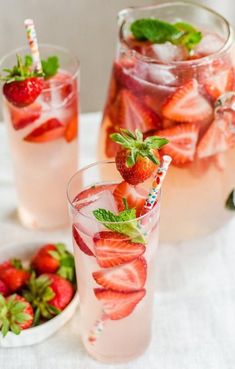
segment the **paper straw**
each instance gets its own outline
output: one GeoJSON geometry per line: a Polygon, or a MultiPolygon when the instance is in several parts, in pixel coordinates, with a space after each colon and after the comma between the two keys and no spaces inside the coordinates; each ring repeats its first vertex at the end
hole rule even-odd
{"type": "Polygon", "coordinates": [[[42,72],[42,67],[39,53],[38,44],[34,23],[32,19],[26,19],[24,22],[24,23],[26,30],[27,37],[33,60],[33,63],[36,71],[38,72],[42,72]]]}
{"type": "Polygon", "coordinates": [[[94,325],[89,334],[88,339],[88,340],[90,344],[95,344],[99,336],[103,331],[105,323],[109,318],[108,318],[107,314],[103,311],[100,318],[95,321],[94,325]]]}
{"type": "Polygon", "coordinates": [[[149,210],[151,210],[157,201],[158,197],[158,194],[160,190],[165,177],[167,171],[172,159],[169,155],[164,155],[157,171],[156,177],[152,183],[152,187],[150,192],[149,193],[144,206],[144,209],[149,210]]]}

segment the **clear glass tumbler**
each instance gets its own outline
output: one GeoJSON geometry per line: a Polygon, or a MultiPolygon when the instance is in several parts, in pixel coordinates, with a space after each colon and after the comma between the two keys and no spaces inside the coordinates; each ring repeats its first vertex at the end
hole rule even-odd
{"type": "MultiPolygon", "coordinates": [[[[68,225],[69,219],[67,211],[66,188],[68,180],[77,169],[77,153],[78,105],[78,87],[79,61],[65,49],[50,45],[39,45],[41,59],[46,59],[50,56],[58,56],[60,66],[56,75],[44,82],[44,87],[40,95],[31,105],[21,108],[14,106],[3,96],[3,114],[7,129],[14,172],[16,189],[18,197],[18,214],[23,225],[29,228],[42,229],[52,229],[68,225]]],[[[30,49],[22,48],[13,51],[2,59],[0,63],[0,68],[10,68],[16,64],[16,53],[21,56],[30,55],[30,49]]]]}
{"type": "MultiPolygon", "coordinates": [[[[152,315],[154,300],[155,275],[159,228],[160,200],[152,210],[143,216],[131,221],[115,222],[105,222],[105,226],[94,217],[93,211],[99,209],[105,209],[113,212],[117,211],[113,193],[117,184],[123,181],[118,172],[113,177],[115,162],[98,162],[78,171],[70,180],[67,191],[72,222],[73,241],[75,257],[78,287],[80,297],[81,335],[83,343],[89,354],[98,360],[110,363],[128,361],[140,355],[146,350],[151,338],[152,315]],[[120,233],[122,229],[128,227],[137,230],[137,234],[128,237],[120,233]],[[120,231],[114,230],[112,226],[119,227],[120,231]]],[[[147,193],[149,188],[141,189],[147,193]]]]}
{"type": "Polygon", "coordinates": [[[154,134],[169,138],[170,143],[161,151],[172,156],[173,160],[164,187],[161,218],[161,240],[170,242],[187,240],[207,234],[215,230],[233,216],[234,212],[227,210],[225,204],[230,193],[235,187],[235,107],[234,38],[232,28],[225,19],[214,11],[200,5],[180,1],[144,7],[136,7],[123,10],[119,13],[119,35],[116,57],[114,61],[109,90],[104,111],[99,146],[99,160],[112,159],[118,150],[118,145],[111,141],[110,134],[121,128],[133,130],[140,128],[146,136],[154,134]],[[134,41],[130,31],[130,23],[141,18],[154,18],[173,23],[180,21],[186,22],[194,26],[204,34],[202,40],[187,60],[179,53],[183,51],[170,43],[149,45],[147,41],[134,41]],[[180,109],[181,117],[177,114],[180,109]],[[184,92],[184,99],[180,100],[184,92]],[[175,118],[169,118],[170,114],[175,118]]]}

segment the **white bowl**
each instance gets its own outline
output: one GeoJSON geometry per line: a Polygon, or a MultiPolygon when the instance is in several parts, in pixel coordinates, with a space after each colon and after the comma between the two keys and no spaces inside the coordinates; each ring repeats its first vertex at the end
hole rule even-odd
{"type": "MultiPolygon", "coordinates": [[[[75,294],[72,300],[68,305],[61,313],[45,323],[35,327],[24,330],[22,330],[20,334],[16,335],[10,332],[4,337],[0,334],[0,347],[13,347],[28,346],[33,345],[39,343],[43,341],[52,335],[57,331],[67,322],[71,319],[78,305],[79,301],[78,293],[75,294]]],[[[10,245],[1,248],[0,263],[10,258],[18,258],[22,260],[30,260],[35,253],[37,249],[46,242],[33,242],[31,243],[26,243],[10,245]]]]}

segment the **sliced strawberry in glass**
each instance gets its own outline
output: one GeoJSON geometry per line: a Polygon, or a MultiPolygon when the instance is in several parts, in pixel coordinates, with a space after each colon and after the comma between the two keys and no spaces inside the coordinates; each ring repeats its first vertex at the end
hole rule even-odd
{"type": "Polygon", "coordinates": [[[221,60],[217,60],[212,63],[210,70],[209,68],[210,74],[210,75],[206,77],[204,81],[202,81],[204,84],[205,89],[207,93],[211,98],[215,100],[224,93],[233,89],[234,81],[234,72],[233,68],[227,65],[222,61],[221,60]]]}
{"type": "Polygon", "coordinates": [[[113,193],[119,212],[125,210],[125,206],[124,202],[126,199],[129,208],[135,208],[137,217],[142,213],[143,207],[145,203],[147,194],[137,186],[130,185],[130,184],[124,181],[119,184],[116,187],[113,193]]]}
{"type": "Polygon", "coordinates": [[[172,157],[172,163],[177,166],[192,162],[194,160],[199,133],[199,126],[193,123],[188,123],[184,124],[181,124],[173,127],[158,131],[155,135],[166,138],[170,141],[166,146],[161,149],[161,153],[169,155],[172,157]]]}
{"type": "Polygon", "coordinates": [[[52,141],[63,137],[64,135],[65,130],[65,126],[56,118],[51,118],[36,128],[24,138],[25,141],[35,143],[43,143],[52,141]]]}
{"type": "Polygon", "coordinates": [[[42,108],[40,104],[36,103],[33,104],[32,103],[29,107],[23,108],[17,108],[12,105],[9,105],[10,112],[11,116],[12,124],[15,130],[19,130],[24,128],[34,122],[40,117],[42,108]]]}
{"type": "Polygon", "coordinates": [[[108,318],[112,320],[118,320],[126,317],[131,314],[134,309],[138,303],[142,300],[146,293],[146,289],[141,289],[136,291],[130,292],[120,292],[107,289],[96,288],[94,291],[96,298],[102,303],[103,309],[108,318]]]}
{"type": "Polygon", "coordinates": [[[77,116],[74,116],[69,122],[66,127],[64,136],[66,140],[68,143],[72,141],[77,138],[78,130],[78,120],[77,116]]]}

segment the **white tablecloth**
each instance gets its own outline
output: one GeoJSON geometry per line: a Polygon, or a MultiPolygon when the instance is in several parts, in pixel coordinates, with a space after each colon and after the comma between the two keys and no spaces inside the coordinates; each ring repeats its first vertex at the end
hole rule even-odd
{"type": "MultiPolygon", "coordinates": [[[[94,361],[85,353],[79,339],[79,332],[78,313],[71,321],[54,336],[43,343],[36,346],[16,349],[0,349],[0,369],[97,369],[101,368],[142,369],[235,369],[235,364],[235,220],[215,234],[205,239],[178,245],[160,245],[158,254],[155,305],[155,316],[153,324],[153,339],[148,351],[140,358],[130,363],[121,365],[105,365],[94,361]]],[[[45,233],[26,230],[20,226],[16,218],[15,209],[16,200],[4,127],[0,123],[0,253],[2,245],[13,242],[37,240],[53,241],[58,240],[71,244],[71,239],[69,231],[45,233]]],[[[81,165],[87,164],[95,160],[95,143],[99,127],[100,116],[96,114],[82,115],[80,135],[81,165]]]]}

